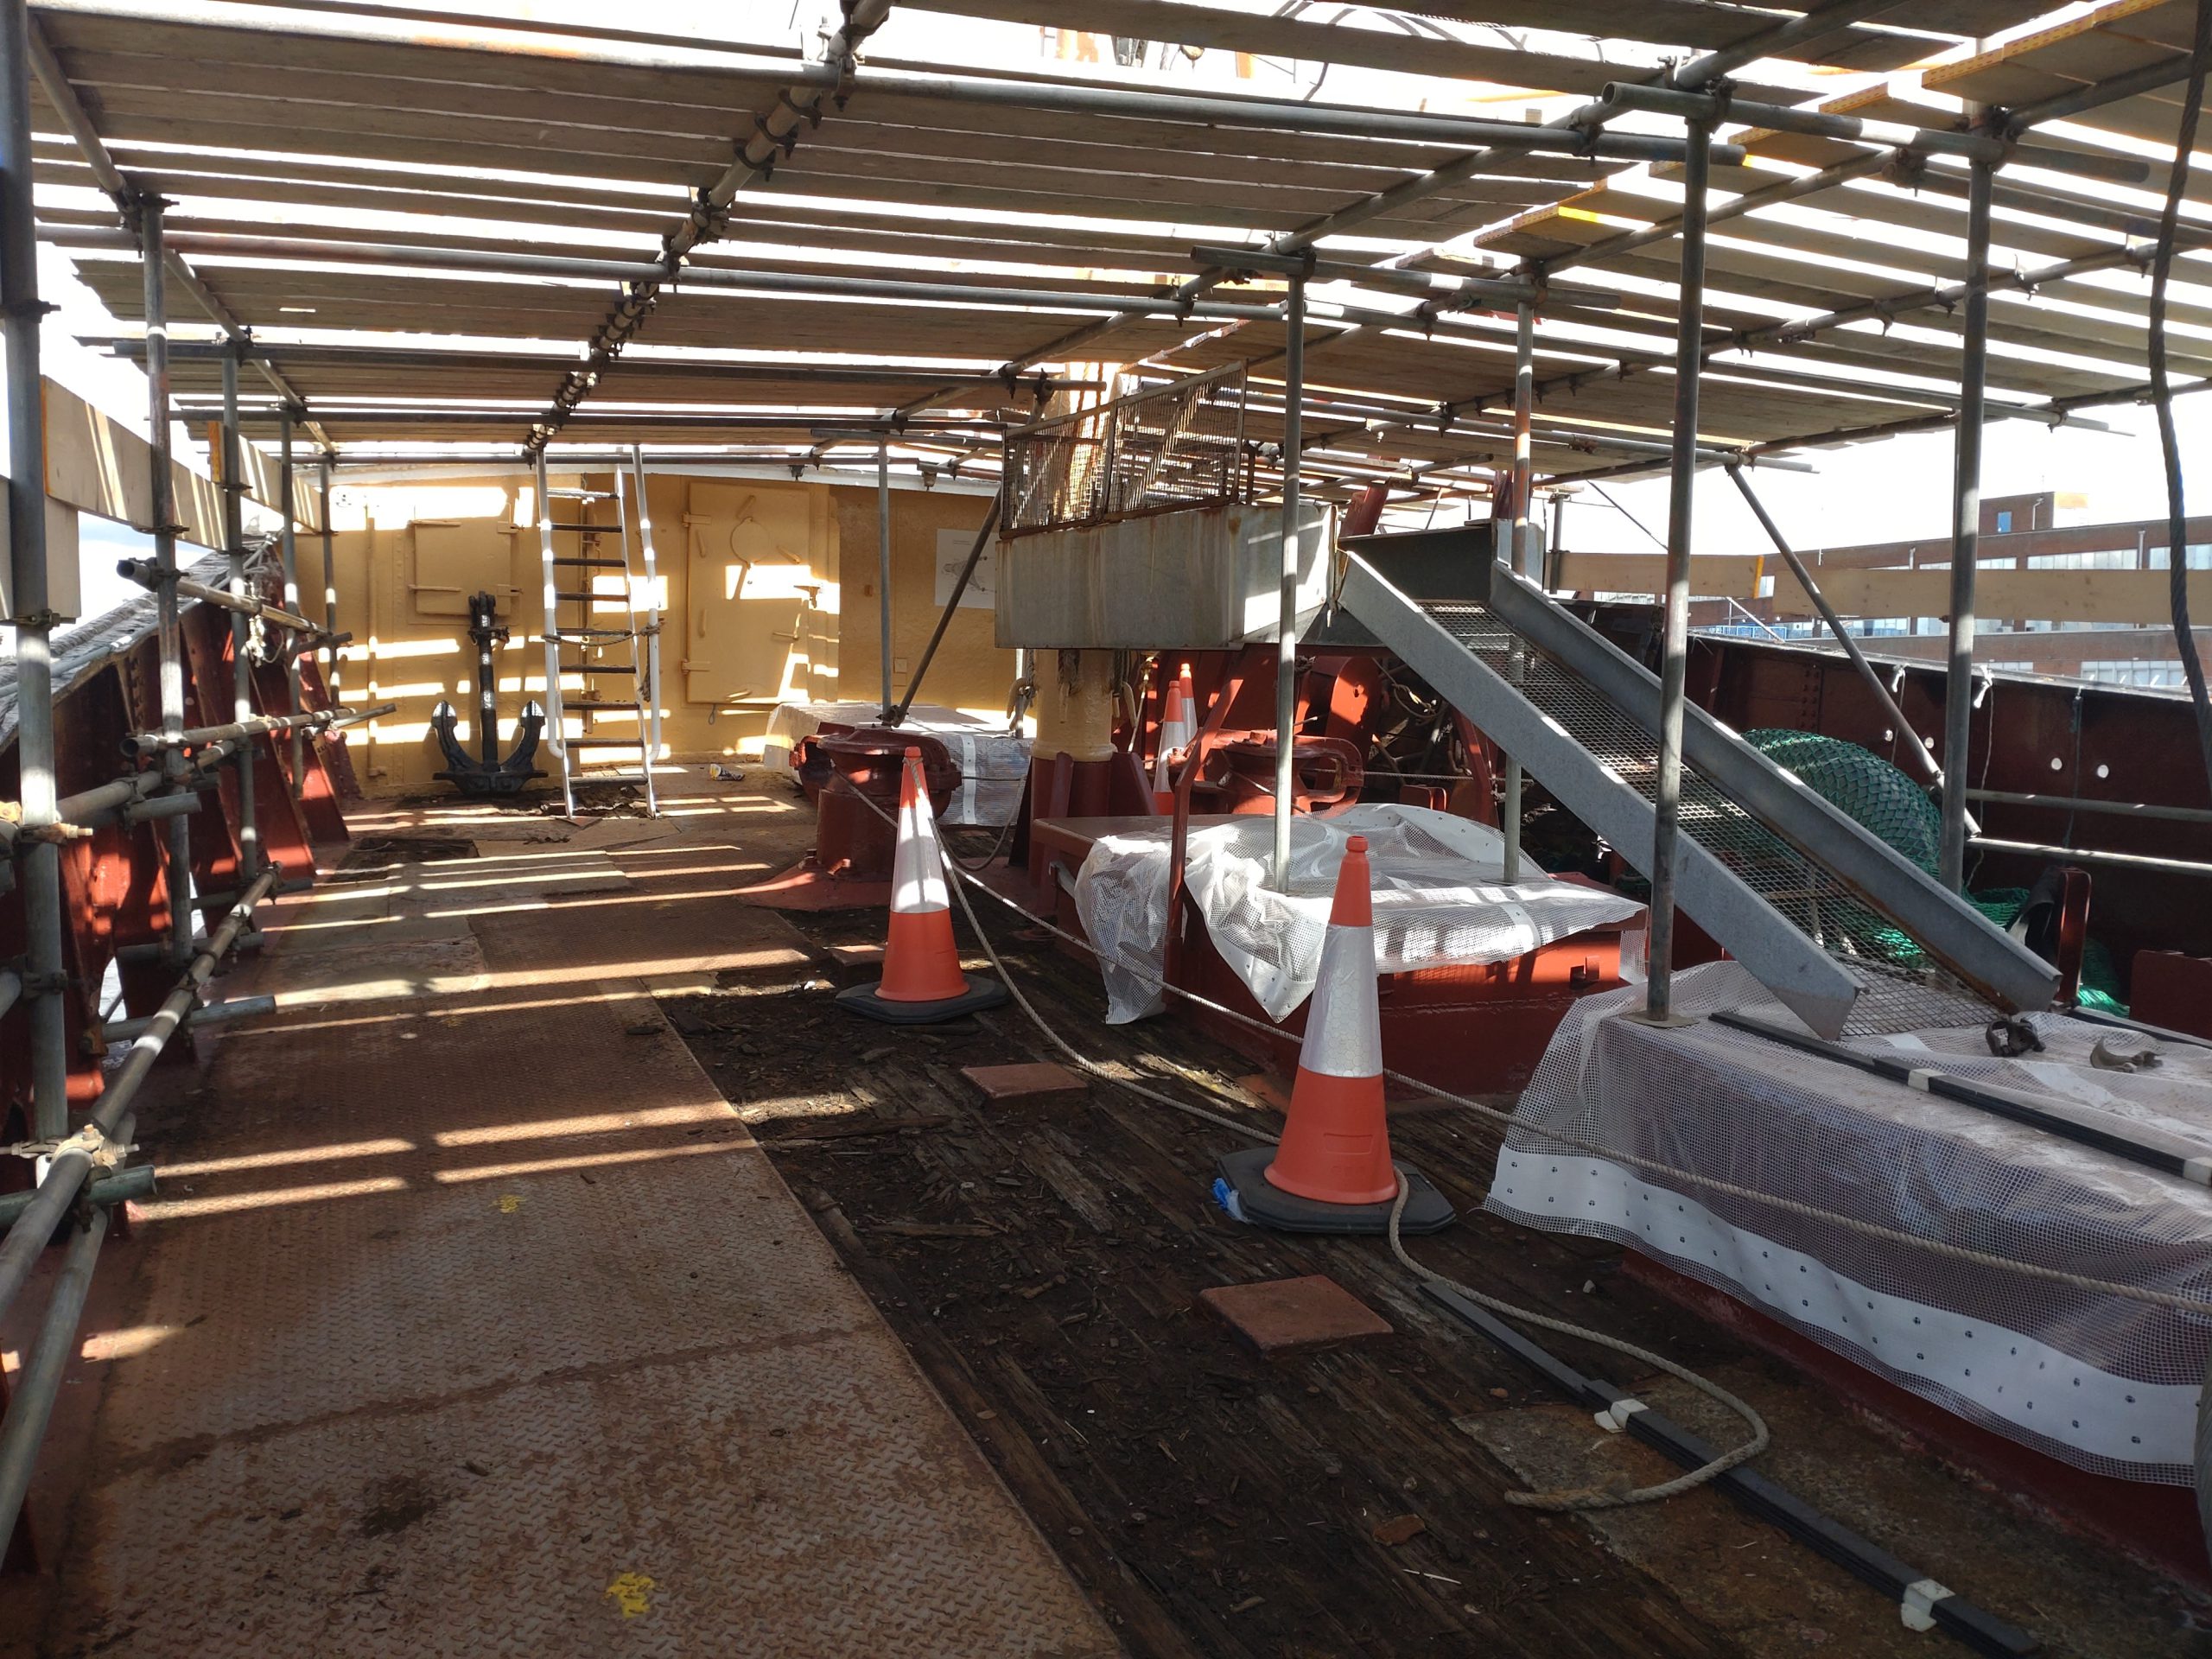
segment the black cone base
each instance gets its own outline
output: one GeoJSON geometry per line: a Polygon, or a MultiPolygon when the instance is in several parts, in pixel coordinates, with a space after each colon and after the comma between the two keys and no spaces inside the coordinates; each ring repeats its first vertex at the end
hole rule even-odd
{"type": "Polygon", "coordinates": [[[1005,1003],[1010,996],[1005,986],[995,980],[968,978],[968,991],[957,997],[924,1002],[889,1001],[878,995],[880,981],[838,991],[834,1001],[848,1010],[883,1023],[896,1026],[918,1026],[947,1021],[1005,1003]]]}
{"type": "MultiPolygon", "coordinates": [[[[1266,1180],[1264,1172],[1276,1155],[1274,1147],[1266,1145],[1230,1154],[1219,1159],[1216,1195],[1233,1217],[1264,1226],[1293,1233],[1387,1234],[1392,1201],[1365,1205],[1344,1205],[1313,1200],[1283,1191],[1266,1180]]],[[[1418,1173],[1407,1169],[1408,1202],[1400,1226],[1403,1236],[1439,1233],[1458,1218],[1448,1200],[1418,1173]]]]}

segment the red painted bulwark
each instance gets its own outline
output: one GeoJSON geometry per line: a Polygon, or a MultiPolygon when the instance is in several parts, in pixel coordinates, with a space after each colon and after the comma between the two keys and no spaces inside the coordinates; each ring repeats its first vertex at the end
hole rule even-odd
{"type": "MultiPolygon", "coordinates": [[[[103,827],[61,849],[65,1027],[73,1108],[86,1110],[99,1096],[105,1047],[98,1023],[99,988],[123,948],[166,938],[171,925],[164,854],[167,825],[160,820],[103,827]]],[[[100,664],[56,700],[57,790],[65,798],[110,781],[127,770],[125,739],[159,727],[157,645],[148,636],[100,664]]],[[[325,839],[344,839],[334,783],[320,749],[310,746],[300,802],[291,798],[289,737],[257,743],[256,798],[264,855],[283,863],[289,880],[310,880],[315,870],[309,830],[325,839]]],[[[233,719],[229,613],[188,604],[181,618],[186,660],[186,724],[196,728],[233,719]]],[[[235,887],[238,854],[237,777],[226,767],[189,819],[194,881],[200,892],[220,893],[235,887]]],[[[0,1018],[0,1141],[26,1138],[29,1065],[28,1001],[0,1018]]],[[[165,963],[130,963],[120,970],[125,1015],[149,1014],[173,986],[175,975],[165,963]]],[[[0,958],[20,957],[24,949],[22,888],[0,895],[0,958]]],[[[255,713],[283,713],[286,699],[282,669],[263,669],[255,675],[255,713]]],[[[18,798],[17,758],[12,744],[0,759],[0,794],[18,798]]],[[[0,1190],[24,1184],[20,1160],[0,1159],[0,1190]]],[[[305,702],[321,707],[320,679],[310,672],[305,702]]]]}
{"type": "Polygon", "coordinates": [[[2136,956],[2133,967],[2132,1017],[2146,1024],[2212,1039],[2212,958],[2184,955],[2177,952],[2144,950],[2136,956]]]}

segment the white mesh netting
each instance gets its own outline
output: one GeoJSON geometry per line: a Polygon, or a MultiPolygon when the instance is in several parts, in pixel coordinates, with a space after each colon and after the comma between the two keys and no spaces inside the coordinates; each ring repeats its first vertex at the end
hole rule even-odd
{"type": "MultiPolygon", "coordinates": [[[[1487,1207],[1525,1225],[1614,1239],[1738,1299],[1945,1408],[2082,1468],[2135,1480],[2193,1485],[2192,1440],[2212,1322],[2195,1315],[1938,1256],[1592,1155],[1544,1131],[1948,1243],[2070,1272],[2212,1300],[2212,1191],[2154,1170],[1709,1021],[1668,1030],[1613,1016],[1641,1006],[1640,986],[1582,1000],[1561,1026],[1518,1107],[1521,1119],[1501,1153],[1487,1207]]],[[[2159,1069],[2135,1074],[2094,1068],[2088,1056],[2103,1031],[2056,1014],[2031,1017],[2047,1049],[2017,1060],[1992,1058],[1980,1027],[1852,1039],[1851,1046],[2042,1098],[2077,1118],[2094,1110],[2212,1150],[2212,1050],[2168,1044],[2159,1069]]],[[[1802,1030],[1739,965],[1723,962],[1681,971],[1674,982],[1676,1012],[1694,1017],[1732,1007],[1802,1030]]]]}
{"type": "MultiPolygon", "coordinates": [[[[1338,868],[1351,835],[1368,839],[1379,971],[1485,963],[1511,959],[1557,938],[1637,915],[1642,905],[1612,892],[1552,879],[1525,865],[1525,880],[1502,885],[1502,840],[1497,830],[1440,812],[1393,805],[1362,805],[1327,818],[1294,819],[1289,893],[1277,893],[1265,885],[1274,830],[1267,816],[1192,830],[1188,845],[1185,886],[1205,917],[1209,938],[1270,1017],[1281,1020],[1313,991],[1338,868]]],[[[1094,844],[1076,881],[1075,899],[1088,938],[1100,953],[1111,1023],[1128,1022],[1159,1010],[1166,935],[1170,831],[1162,828],[1102,838],[1094,844]]]]}

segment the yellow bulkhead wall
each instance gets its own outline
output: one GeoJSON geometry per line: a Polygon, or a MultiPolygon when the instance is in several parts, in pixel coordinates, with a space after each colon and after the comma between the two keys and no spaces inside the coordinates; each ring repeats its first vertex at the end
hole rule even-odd
{"type": "MultiPolygon", "coordinates": [[[[757,757],[770,711],[780,702],[873,700],[879,693],[877,499],[873,488],[671,474],[649,477],[650,504],[664,608],[662,639],[662,758],[678,762],[757,757]]],[[[544,698],[541,567],[533,483],[516,475],[349,484],[341,474],[333,491],[334,558],[340,629],[354,635],[343,652],[341,695],[353,707],[397,702],[397,712],[349,730],[356,773],[365,793],[387,796],[447,789],[433,776],[443,763],[429,720],[441,698],[454,703],[462,741],[474,753],[474,649],[464,634],[469,594],[488,588],[512,636],[497,655],[501,752],[510,747],[522,702],[544,698]]],[[[892,492],[894,693],[902,692],[940,612],[938,566],[965,553],[988,506],[986,497],[906,488],[892,492]]],[[[920,698],[993,717],[1002,714],[1014,674],[1014,652],[995,648],[988,606],[957,613],[920,698]]],[[[620,573],[562,568],[558,585],[602,592],[620,589],[620,573]]],[[[632,710],[612,706],[594,719],[594,734],[613,736],[635,730],[632,710]]],[[[551,489],[612,489],[610,474],[552,474],[551,489]]],[[[321,549],[312,536],[302,541],[302,588],[313,594],[321,549]]],[[[626,697],[626,678],[601,681],[609,706],[626,697]]],[[[576,732],[580,682],[566,683],[572,733],[576,732]]],[[[555,516],[566,521],[581,504],[556,496],[555,516]]],[[[575,537],[562,536],[556,550],[576,552],[575,537]]],[[[609,502],[593,516],[612,524],[609,502]]]]}

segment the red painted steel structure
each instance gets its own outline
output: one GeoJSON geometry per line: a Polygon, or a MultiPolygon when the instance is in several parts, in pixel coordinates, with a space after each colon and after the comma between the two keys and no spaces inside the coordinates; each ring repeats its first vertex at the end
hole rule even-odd
{"type": "MultiPolygon", "coordinates": [[[[1978,790],[2196,810],[2212,809],[2212,791],[2200,766],[2189,703],[2168,693],[2003,675],[1992,679],[1972,717],[1968,770],[1978,790]]],[[[1841,657],[1760,641],[1703,636],[1691,642],[1689,697],[1738,731],[1767,727],[1815,732],[1858,743],[1903,767],[1910,766],[1904,743],[1855,671],[1841,657]]],[[[2179,877],[2166,872],[2092,863],[2095,938],[2110,950],[2126,986],[2139,950],[2202,953],[2212,906],[2212,879],[2179,877]]],[[[2208,858],[2205,825],[2168,818],[1979,800],[1968,803],[1985,835],[2000,840],[2204,861],[2208,858]]],[[[1903,678],[1893,691],[1903,713],[1923,734],[1941,733],[1945,677],[1942,665],[1881,664],[1903,678]]],[[[2045,867],[2065,860],[1968,847],[1967,879],[1974,888],[2031,887],[2045,867]]]]}
{"type": "MultiPolygon", "coordinates": [[[[175,969],[166,960],[139,960],[128,948],[167,938],[171,905],[156,821],[103,826],[62,846],[65,1000],[72,1107],[86,1110],[99,1098],[105,1045],[99,1033],[99,991],[111,964],[118,965],[126,1016],[149,1014],[175,985],[175,969]]],[[[150,629],[57,695],[55,714],[59,791],[65,798],[110,782],[125,769],[124,742],[131,734],[160,729],[158,646],[150,629]]],[[[315,845],[346,838],[339,799],[354,791],[341,734],[327,734],[303,747],[304,766],[296,801],[291,787],[289,741],[258,737],[256,802],[263,853],[283,867],[289,881],[312,878],[315,845]]],[[[232,719],[230,613],[188,602],[182,613],[188,727],[221,724],[232,719]]],[[[192,821],[194,890],[219,895],[239,887],[238,795],[235,768],[225,766],[192,821]]],[[[29,1021],[21,1002],[0,1020],[0,1140],[29,1138],[29,1021]]],[[[22,895],[0,894],[0,958],[19,956],[24,948],[22,895]]],[[[261,667],[254,678],[257,710],[267,715],[286,711],[282,664],[261,667]]],[[[0,1191],[29,1185],[28,1164],[0,1159],[0,1191]]],[[[320,675],[304,662],[303,697],[309,710],[327,706],[320,675]]],[[[0,797],[18,793],[13,744],[0,757],[0,797]]]]}

